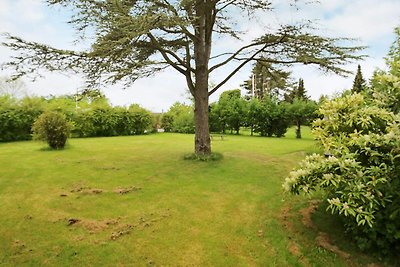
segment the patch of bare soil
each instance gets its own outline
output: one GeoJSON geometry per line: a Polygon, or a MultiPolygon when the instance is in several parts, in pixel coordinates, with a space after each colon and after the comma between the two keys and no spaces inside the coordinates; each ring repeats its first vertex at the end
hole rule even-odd
{"type": "MultiPolygon", "coordinates": [[[[319,230],[317,236],[316,241],[317,245],[340,256],[341,258],[348,259],[350,258],[350,254],[347,253],[343,251],[338,247],[332,243],[330,239],[328,234],[320,231],[319,230]]],[[[312,219],[312,215],[315,211],[317,209],[318,205],[321,202],[314,200],[313,200],[309,202],[309,206],[308,207],[301,210],[300,211],[300,212],[302,216],[302,221],[305,226],[312,229],[317,230],[317,228],[313,222],[312,219]]]]}
{"type": "Polygon", "coordinates": [[[312,220],[312,215],[318,207],[318,206],[320,202],[316,200],[313,200],[309,202],[309,206],[306,208],[300,210],[300,214],[302,215],[302,223],[307,227],[316,230],[316,228],[312,220]]]}
{"type": "Polygon", "coordinates": [[[292,221],[290,220],[291,216],[290,211],[290,207],[284,207],[280,212],[279,218],[282,224],[286,230],[290,230],[292,232],[294,231],[294,227],[292,221]]]}
{"type": "MultiPolygon", "coordinates": [[[[105,193],[108,191],[102,189],[89,187],[80,185],[75,185],[70,191],[70,193],[76,193],[94,195],[105,193]]],[[[122,195],[125,194],[142,190],[142,188],[140,187],[135,186],[132,186],[128,187],[120,187],[113,190],[111,191],[122,195]]],[[[59,197],[65,197],[69,196],[65,193],[63,193],[59,195],[61,196],[59,197]]]]}
{"type": "Polygon", "coordinates": [[[122,188],[118,188],[113,190],[113,192],[121,194],[126,194],[132,192],[138,191],[142,189],[141,187],[131,186],[132,187],[122,188]]]}
{"type": "MultiPolygon", "coordinates": [[[[131,233],[135,229],[139,231],[144,231],[144,230],[153,226],[157,223],[171,216],[169,212],[166,212],[161,214],[151,214],[147,216],[143,216],[138,219],[135,223],[121,223],[121,218],[104,220],[92,220],[73,218],[65,219],[67,222],[67,226],[81,227],[88,231],[89,234],[94,234],[102,232],[111,230],[110,239],[112,240],[116,240],[122,237],[131,233]]],[[[84,238],[80,235],[79,241],[84,238]]]]}
{"type": "Polygon", "coordinates": [[[302,255],[301,251],[299,247],[295,242],[291,241],[290,240],[288,247],[289,252],[294,256],[299,257],[302,255]]]}
{"type": "Polygon", "coordinates": [[[119,218],[117,219],[103,220],[90,220],[74,218],[71,218],[67,219],[67,226],[77,225],[78,226],[82,227],[87,230],[91,234],[99,232],[118,224],[119,222],[119,218]]]}
{"type": "MultiPolygon", "coordinates": [[[[305,208],[300,211],[303,217],[302,221],[305,226],[314,230],[318,231],[317,237],[316,236],[316,241],[317,245],[333,253],[334,253],[343,259],[352,261],[351,260],[351,255],[348,253],[340,249],[338,246],[334,245],[328,234],[318,230],[316,226],[314,224],[311,217],[312,217],[313,212],[314,213],[318,206],[319,202],[320,201],[310,201],[309,206],[305,208]]],[[[375,263],[370,263],[372,264],[367,265],[367,267],[379,267],[381,266],[375,263]]]]}
{"type": "Polygon", "coordinates": [[[350,259],[351,255],[343,251],[331,242],[331,241],[328,234],[323,232],[318,232],[318,235],[316,239],[317,245],[323,248],[336,254],[342,258],[346,259],[350,259]]]}
{"type": "Polygon", "coordinates": [[[134,226],[128,224],[123,226],[122,226],[117,229],[113,232],[112,233],[110,238],[112,239],[110,240],[116,240],[121,237],[130,233],[134,227],[134,226]]]}
{"type": "MultiPolygon", "coordinates": [[[[293,224],[291,218],[292,216],[290,212],[290,207],[283,207],[280,212],[279,219],[281,223],[286,230],[291,233],[295,233],[296,232],[293,224]]],[[[301,250],[297,243],[295,241],[291,240],[289,243],[287,248],[291,255],[292,255],[298,258],[299,262],[304,266],[309,267],[307,266],[311,266],[308,261],[306,257],[302,254],[301,250]]],[[[289,235],[289,239],[292,239],[291,235],[290,237],[289,235]]]]}
{"type": "MultiPolygon", "coordinates": [[[[84,187],[77,187],[79,188],[75,188],[70,191],[71,193],[75,193],[90,194],[99,194],[103,192],[104,190],[96,188],[84,187]]],[[[64,195],[59,195],[62,196],[64,195]]]]}

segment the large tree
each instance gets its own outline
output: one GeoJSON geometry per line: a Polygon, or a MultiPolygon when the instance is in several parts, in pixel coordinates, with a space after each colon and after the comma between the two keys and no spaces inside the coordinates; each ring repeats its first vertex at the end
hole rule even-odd
{"type": "Polygon", "coordinates": [[[79,33],[78,38],[89,36],[93,42],[90,49],[86,51],[74,51],[57,49],[44,44],[28,41],[9,35],[5,45],[19,52],[6,66],[16,69],[16,77],[28,74],[38,74],[38,70],[45,68],[52,71],[69,69],[86,74],[88,84],[94,86],[100,80],[112,83],[120,81],[130,84],[140,77],[148,76],[167,67],[172,67],[184,76],[195,103],[195,153],[202,155],[211,154],[208,116],[209,96],[220,88],[245,65],[252,61],[260,61],[272,64],[293,64],[297,63],[316,64],[323,70],[341,74],[346,72],[341,66],[350,60],[361,58],[354,54],[361,48],[339,46],[338,42],[342,43],[343,39],[326,38],[315,35],[306,25],[283,25],[276,31],[266,28],[264,34],[246,43],[239,39],[244,36],[235,22],[236,17],[247,17],[253,21],[257,20],[256,16],[267,16],[267,12],[273,12],[273,0],[96,0],[45,0],[50,5],[58,5],[73,13],[70,23],[74,25],[79,33]],[[233,38],[243,45],[238,48],[226,47],[224,51],[212,51],[216,39],[233,38]],[[214,87],[208,88],[210,75],[228,64],[233,68],[214,87]]]}

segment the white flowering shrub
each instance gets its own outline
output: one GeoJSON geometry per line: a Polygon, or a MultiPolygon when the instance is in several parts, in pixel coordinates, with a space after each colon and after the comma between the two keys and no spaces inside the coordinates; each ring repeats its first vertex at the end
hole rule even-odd
{"type": "Polygon", "coordinates": [[[372,97],[368,98],[360,94],[348,95],[326,103],[322,105],[319,111],[322,118],[315,121],[313,125],[313,134],[330,156],[313,154],[300,163],[300,168],[291,172],[285,180],[283,187],[294,194],[309,193],[320,188],[326,192],[326,200],[330,211],[346,217],[347,229],[356,234],[356,239],[362,248],[379,247],[387,252],[400,251],[400,116],[388,107],[396,107],[391,96],[387,97],[385,103],[384,90],[378,90],[380,97],[377,104],[372,97]]]}

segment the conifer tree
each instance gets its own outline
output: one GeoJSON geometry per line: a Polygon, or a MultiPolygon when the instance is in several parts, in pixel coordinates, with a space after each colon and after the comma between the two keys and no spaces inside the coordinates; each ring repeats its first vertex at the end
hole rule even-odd
{"type": "Polygon", "coordinates": [[[365,90],[366,86],[366,82],[364,78],[363,77],[360,64],[359,66],[358,64],[357,71],[353,84],[352,91],[354,93],[359,93],[365,90]]]}
{"type": "Polygon", "coordinates": [[[299,81],[297,87],[295,87],[288,93],[284,95],[284,100],[287,102],[293,103],[294,99],[304,100],[305,101],[309,100],[309,98],[307,95],[307,93],[304,84],[304,80],[301,78],[299,78],[299,81]]]}
{"type": "Polygon", "coordinates": [[[272,64],[267,64],[263,62],[257,62],[254,66],[252,70],[252,75],[240,86],[247,91],[247,98],[254,97],[261,100],[266,96],[278,97],[282,92],[286,91],[289,86],[291,86],[291,77],[290,79],[291,72],[280,69],[272,66],[272,64]]]}

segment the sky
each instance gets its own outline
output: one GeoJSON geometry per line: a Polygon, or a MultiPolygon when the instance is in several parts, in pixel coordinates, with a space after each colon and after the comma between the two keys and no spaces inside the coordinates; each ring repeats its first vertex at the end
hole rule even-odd
{"type": "MultiPolygon", "coordinates": [[[[318,31],[322,36],[356,38],[352,45],[369,46],[362,53],[369,56],[365,60],[347,65],[346,69],[355,72],[357,68],[357,63],[361,65],[364,78],[369,79],[376,68],[385,69],[384,59],[395,37],[393,32],[395,27],[400,25],[400,0],[321,0],[314,4],[300,4],[294,8],[287,5],[288,0],[274,0],[275,11],[259,18],[258,23],[245,21],[238,15],[236,21],[245,33],[243,40],[250,40],[260,34],[267,28],[273,28],[282,23],[292,23],[299,20],[312,20],[318,31]]],[[[30,41],[42,42],[61,49],[85,49],[85,44],[75,44],[76,33],[68,23],[69,13],[59,8],[49,7],[40,0],[0,0],[0,33],[7,32],[30,41]]],[[[128,106],[134,102],[154,112],[166,111],[176,101],[189,103],[188,94],[184,77],[172,69],[168,69],[149,78],[140,79],[127,89],[123,89],[120,85],[110,86],[104,85],[103,91],[113,105],[128,106]]],[[[294,66],[292,70],[294,79],[303,78],[306,89],[311,98],[317,100],[321,94],[328,95],[333,95],[351,87],[355,76],[343,77],[331,74],[326,75],[314,67],[306,66],[294,66]]],[[[73,94],[83,86],[82,76],[63,73],[45,73],[45,78],[40,78],[34,81],[24,80],[27,92],[31,95],[49,96],[54,95],[73,94]]],[[[224,91],[240,88],[240,84],[250,76],[251,64],[244,68],[216,93],[211,96],[210,101],[218,101],[219,94],[224,91]]],[[[219,51],[241,45],[238,41],[226,40],[216,40],[214,51],[219,51]]],[[[0,46],[0,64],[6,62],[13,53],[7,48],[0,46]]],[[[211,78],[211,82],[217,82],[227,74],[228,68],[218,72],[211,78]]],[[[2,70],[0,76],[7,76],[11,73],[7,70],[2,70]]],[[[0,42],[4,40],[0,36],[0,42]]]]}

